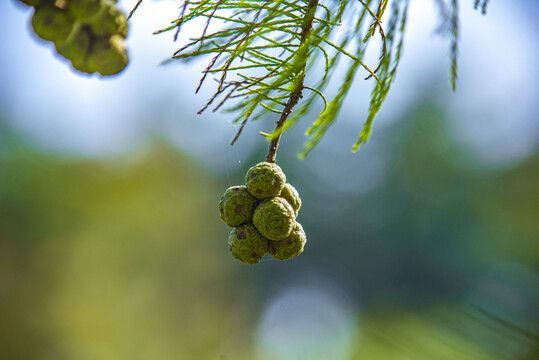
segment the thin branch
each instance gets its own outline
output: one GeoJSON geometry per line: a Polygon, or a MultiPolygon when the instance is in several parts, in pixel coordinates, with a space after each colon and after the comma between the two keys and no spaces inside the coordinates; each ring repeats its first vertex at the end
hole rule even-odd
{"type": "MultiPolygon", "coordinates": [[[[305,71],[307,62],[305,59],[305,64],[300,76],[301,76],[300,80],[295,89],[292,93],[287,103],[275,128],[275,132],[278,132],[282,128],[292,112],[293,109],[297,104],[302,96],[304,85],[305,71]]],[[[302,25],[301,34],[300,47],[304,44],[310,31],[311,31],[315,13],[318,4],[318,0],[310,0],[306,9],[304,21],[302,25]]],[[[276,154],[282,134],[281,131],[271,142],[270,144],[266,161],[270,163],[274,163],[276,159],[276,154]]]]}
{"type": "Polygon", "coordinates": [[[141,4],[143,0],[138,0],[135,6],[134,7],[129,13],[127,17],[128,22],[138,8],[140,4],[141,4]]]}
{"type": "Polygon", "coordinates": [[[234,144],[237,140],[241,134],[243,130],[243,129],[246,124],[248,120],[248,118],[245,118],[242,123],[238,131],[235,136],[231,142],[231,145],[235,145],[234,144]]]}
{"type": "MultiPolygon", "coordinates": [[[[173,40],[176,41],[179,35],[184,17],[186,11],[188,6],[190,5],[190,1],[189,0],[185,0],[182,6],[182,9],[179,18],[179,23],[177,23],[177,30],[174,36],[173,40]]],[[[143,0],[138,0],[141,1],[143,0]]]]}

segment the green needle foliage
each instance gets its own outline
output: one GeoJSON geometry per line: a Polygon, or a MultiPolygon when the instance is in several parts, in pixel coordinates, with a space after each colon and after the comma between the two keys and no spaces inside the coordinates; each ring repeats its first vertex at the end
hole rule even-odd
{"type": "MultiPolygon", "coordinates": [[[[249,120],[256,120],[269,113],[280,114],[275,131],[261,134],[272,141],[267,161],[274,162],[280,135],[321,102],[323,106],[318,117],[306,131],[308,139],[299,155],[302,159],[316,146],[336,119],[353,82],[358,74],[373,84],[369,109],[357,141],[352,148],[354,152],[369,139],[374,119],[380,110],[394,81],[402,53],[409,0],[299,0],[295,1],[243,0],[184,0],[180,8],[182,13],[172,24],[156,33],[175,31],[175,40],[183,25],[195,20],[204,19],[200,35],[192,39],[175,52],[171,60],[190,60],[206,56],[209,61],[198,86],[197,92],[210,76],[216,80],[216,91],[199,113],[209,108],[215,111],[227,104],[226,110],[236,114],[234,122],[241,125],[231,144],[236,141],[249,120]],[[338,90],[330,100],[324,95],[330,79],[339,64],[347,67],[338,90]],[[379,47],[380,55],[376,63],[369,65],[365,63],[366,50],[371,43],[379,47]],[[210,31],[211,22],[218,22],[218,30],[210,31]]],[[[442,23],[440,27],[450,38],[450,86],[456,88],[459,28],[458,0],[433,0],[439,6],[442,23]]],[[[475,0],[474,6],[485,12],[488,0],[475,0]]],[[[143,0],[139,0],[134,11],[143,0]]]]}

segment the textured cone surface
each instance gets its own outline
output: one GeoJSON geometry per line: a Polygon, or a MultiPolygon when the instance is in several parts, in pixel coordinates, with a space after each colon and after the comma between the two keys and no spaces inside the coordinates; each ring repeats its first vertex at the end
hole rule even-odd
{"type": "Polygon", "coordinates": [[[95,43],[91,52],[88,57],[88,69],[91,72],[98,72],[103,75],[113,75],[122,71],[128,65],[128,57],[127,52],[123,44],[123,38],[117,35],[113,35],[110,39],[106,38],[98,38],[95,43]]]}
{"type": "Polygon", "coordinates": [[[69,4],[68,11],[70,15],[75,19],[84,22],[90,21],[93,18],[102,10],[105,11],[104,7],[111,7],[112,3],[101,0],[69,0],[69,4]]]}
{"type": "Polygon", "coordinates": [[[91,24],[93,28],[94,32],[97,36],[110,36],[116,34],[122,36],[123,38],[127,37],[128,27],[127,18],[125,14],[119,9],[114,5],[109,5],[107,8],[99,12],[98,15],[91,20],[91,24]]]}
{"type": "Polygon", "coordinates": [[[271,240],[278,241],[284,239],[290,235],[295,223],[295,215],[294,211],[288,202],[284,199],[279,197],[264,200],[255,210],[253,217],[253,224],[263,236],[271,240]]]}
{"type": "Polygon", "coordinates": [[[302,227],[299,223],[296,223],[290,235],[286,238],[280,241],[268,241],[268,252],[273,258],[280,260],[288,260],[292,258],[297,256],[303,252],[304,246],[306,243],[306,236],[304,231],[302,227]]]}
{"type": "Polygon", "coordinates": [[[254,211],[260,201],[252,196],[247,190],[245,186],[234,186],[228,189],[227,189],[219,204],[220,216],[227,225],[234,227],[251,221],[254,211]]]}
{"type": "Polygon", "coordinates": [[[75,35],[67,42],[57,46],[57,51],[58,53],[71,61],[74,68],[80,71],[87,72],[91,72],[87,65],[87,61],[86,60],[91,41],[89,31],[83,27],[79,29],[75,35]]]}
{"type": "Polygon", "coordinates": [[[231,196],[247,188],[243,185],[236,185],[238,186],[233,186],[228,188],[223,195],[222,194],[220,205],[219,205],[221,208],[221,203],[225,201],[231,196]]]}
{"type": "Polygon", "coordinates": [[[248,191],[254,196],[259,199],[264,199],[277,196],[280,194],[286,182],[286,177],[279,166],[273,163],[261,162],[250,168],[246,175],[245,181],[248,191]]]}
{"type": "Polygon", "coordinates": [[[247,224],[234,228],[230,234],[228,241],[230,251],[233,257],[247,264],[253,265],[258,263],[263,257],[267,251],[268,240],[261,235],[252,224],[247,224]]]}
{"type": "Polygon", "coordinates": [[[73,20],[68,15],[66,11],[57,8],[51,4],[44,3],[43,5],[37,7],[32,17],[32,26],[36,34],[43,39],[54,42],[56,44],[60,44],[65,41],[66,41],[73,29],[73,20]]]}
{"type": "Polygon", "coordinates": [[[279,196],[283,198],[290,204],[293,209],[295,213],[296,218],[301,207],[301,199],[297,191],[291,184],[287,183],[284,187],[280,195],[279,196]]]}

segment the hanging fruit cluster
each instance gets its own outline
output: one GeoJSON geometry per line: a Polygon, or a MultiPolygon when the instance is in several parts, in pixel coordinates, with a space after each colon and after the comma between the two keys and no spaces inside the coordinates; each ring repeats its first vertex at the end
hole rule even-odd
{"type": "Polygon", "coordinates": [[[253,265],[258,263],[266,253],[279,260],[288,260],[302,253],[306,240],[306,236],[301,225],[296,220],[301,204],[301,200],[295,188],[286,182],[286,177],[279,166],[273,163],[262,162],[249,169],[245,178],[245,185],[229,187],[222,197],[219,206],[221,217],[226,224],[234,228],[231,233],[228,240],[229,249],[234,257],[245,263],[253,265]]]}
{"type": "Polygon", "coordinates": [[[128,63],[128,55],[123,42],[128,32],[128,27],[126,15],[116,7],[116,0],[19,0],[24,3],[35,8],[31,21],[33,29],[38,36],[45,40],[53,42],[58,53],[71,61],[73,68],[86,73],[98,73],[102,75],[113,75],[122,71],[128,63]]]}

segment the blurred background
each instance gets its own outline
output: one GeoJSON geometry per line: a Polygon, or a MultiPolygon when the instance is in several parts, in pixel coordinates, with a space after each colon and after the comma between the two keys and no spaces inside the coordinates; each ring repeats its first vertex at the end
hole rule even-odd
{"type": "MultiPolygon", "coordinates": [[[[132,62],[120,76],[106,79],[79,74],[30,31],[30,9],[11,0],[0,4],[0,359],[154,360],[185,359],[539,359],[539,137],[539,2],[531,0],[491,1],[486,17],[473,10],[473,0],[461,1],[461,35],[459,80],[455,94],[448,86],[448,40],[435,32],[439,22],[434,1],[412,1],[403,59],[396,82],[374,126],[373,138],[354,155],[350,151],[365,118],[372,83],[357,81],[337,122],[306,160],[297,160],[307,126],[316,117],[316,111],[283,137],[277,161],[303,198],[299,219],[309,238],[303,255],[283,263],[267,256],[256,267],[243,264],[229,256],[227,245],[229,229],[220,221],[217,204],[226,187],[242,183],[247,168],[265,159],[268,144],[256,133],[273,130],[273,117],[248,125],[234,148],[228,145],[236,130],[227,113],[195,115],[213,91],[208,85],[198,96],[194,94],[204,63],[160,66],[179,46],[169,34],[151,35],[178,16],[178,1],[144,1],[133,18],[127,43],[132,62]]],[[[119,6],[129,11],[136,1],[125,0],[119,6]]]]}

